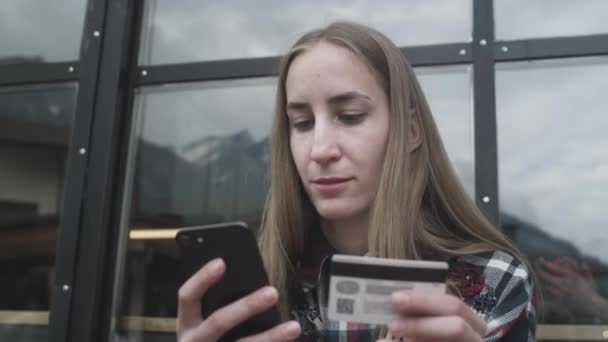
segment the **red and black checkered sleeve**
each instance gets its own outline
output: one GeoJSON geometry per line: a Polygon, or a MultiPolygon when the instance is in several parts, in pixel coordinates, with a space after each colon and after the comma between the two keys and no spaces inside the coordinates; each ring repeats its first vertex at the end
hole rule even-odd
{"type": "Polygon", "coordinates": [[[503,342],[512,341],[534,341],[535,337],[536,321],[534,304],[533,285],[529,269],[522,261],[505,252],[495,251],[486,261],[484,272],[486,287],[493,292],[496,303],[493,309],[484,316],[487,323],[487,329],[484,341],[488,342],[499,341],[503,342]]]}

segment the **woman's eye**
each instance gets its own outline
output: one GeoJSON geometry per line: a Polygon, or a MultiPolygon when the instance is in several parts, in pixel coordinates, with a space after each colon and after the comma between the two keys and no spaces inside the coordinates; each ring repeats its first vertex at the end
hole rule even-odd
{"type": "Polygon", "coordinates": [[[346,124],[356,124],[360,123],[363,119],[365,114],[357,112],[352,112],[354,113],[346,113],[340,114],[338,118],[342,122],[346,124]]]}
{"type": "Polygon", "coordinates": [[[299,119],[301,120],[297,120],[293,121],[292,125],[296,130],[301,131],[305,131],[312,128],[314,124],[314,120],[310,119],[299,119]]]}

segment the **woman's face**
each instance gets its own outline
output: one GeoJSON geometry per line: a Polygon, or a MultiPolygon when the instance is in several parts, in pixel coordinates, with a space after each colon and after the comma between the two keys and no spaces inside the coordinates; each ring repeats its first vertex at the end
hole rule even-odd
{"type": "Polygon", "coordinates": [[[294,58],[288,71],[286,82],[287,112],[290,130],[290,148],[300,177],[308,196],[322,218],[332,221],[367,215],[378,188],[388,134],[389,122],[388,97],[365,63],[347,49],[325,42],[321,42],[294,58]]]}

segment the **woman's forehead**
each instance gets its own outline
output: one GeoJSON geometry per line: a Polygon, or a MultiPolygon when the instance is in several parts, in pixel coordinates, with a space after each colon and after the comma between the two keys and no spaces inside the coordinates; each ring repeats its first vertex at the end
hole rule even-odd
{"type": "Polygon", "coordinates": [[[330,43],[320,42],[295,57],[288,70],[285,87],[288,99],[302,100],[306,97],[323,94],[327,96],[332,96],[338,93],[349,92],[358,92],[373,96],[379,89],[379,85],[369,68],[361,59],[348,49],[330,43]]]}

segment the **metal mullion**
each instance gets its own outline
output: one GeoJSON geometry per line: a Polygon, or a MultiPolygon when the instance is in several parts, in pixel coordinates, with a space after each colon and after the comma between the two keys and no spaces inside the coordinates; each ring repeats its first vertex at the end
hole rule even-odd
{"type": "Polygon", "coordinates": [[[454,65],[472,63],[471,43],[454,43],[453,44],[449,44],[422,46],[404,47],[400,49],[407,58],[409,62],[415,67],[426,66],[454,65]]]}
{"type": "Polygon", "coordinates": [[[567,37],[503,41],[499,41],[494,44],[494,58],[498,61],[512,61],[542,59],[557,58],[582,57],[601,55],[608,55],[608,33],[601,35],[595,35],[572,37],[567,37]]]}
{"type": "Polygon", "coordinates": [[[138,86],[159,84],[181,82],[188,82],[240,78],[261,77],[277,75],[278,69],[278,64],[280,60],[278,57],[270,57],[266,58],[256,58],[200,62],[176,64],[145,66],[140,66],[135,82],[138,86]]]}
{"type": "Polygon", "coordinates": [[[488,219],[495,225],[499,224],[497,140],[494,59],[493,43],[494,37],[493,0],[473,0],[473,36],[474,100],[475,176],[476,203],[488,219]]]}
{"type": "Polygon", "coordinates": [[[71,324],[67,341],[102,341],[107,332],[103,331],[109,324],[106,318],[109,304],[104,296],[106,292],[106,272],[113,258],[109,253],[112,248],[112,211],[115,206],[113,201],[117,172],[117,160],[120,154],[119,140],[123,127],[122,122],[123,108],[128,91],[125,77],[131,45],[131,19],[136,2],[125,0],[97,0],[106,4],[105,21],[102,36],[103,41],[95,101],[89,164],[85,186],[87,196],[83,206],[79,242],[78,262],[76,266],[73,300],[75,304],[70,314],[71,324]]]}
{"type": "MultiPolygon", "coordinates": [[[[210,61],[175,64],[140,66],[136,78],[136,86],[183,82],[188,82],[218,80],[242,78],[275,76],[278,72],[278,65],[281,57],[252,58],[216,61],[210,61]]],[[[412,65],[417,66],[461,64],[472,62],[470,43],[456,43],[452,44],[404,47],[400,50],[405,54],[412,65]]]]}
{"type": "MultiPolygon", "coordinates": [[[[66,165],[66,173],[56,249],[55,270],[55,282],[53,288],[49,319],[49,341],[67,341],[68,332],[70,325],[70,315],[73,308],[72,302],[74,285],[74,273],[78,252],[78,243],[80,228],[81,210],[84,199],[84,186],[88,156],[88,149],[99,68],[101,45],[101,40],[98,34],[102,28],[106,5],[105,1],[92,0],[88,1],[82,38],[79,68],[83,70],[79,74],[79,87],[74,121],[71,134],[66,165]]],[[[60,70],[66,69],[64,64],[60,70]]]]}
{"type": "Polygon", "coordinates": [[[4,64],[0,65],[0,87],[7,86],[46,83],[58,83],[78,80],[79,76],[79,64],[76,60],[58,63],[30,63],[4,64]]]}
{"type": "Polygon", "coordinates": [[[137,67],[138,63],[142,36],[145,5],[144,0],[135,0],[130,11],[130,36],[125,58],[126,66],[125,72],[128,76],[124,81],[124,97],[123,105],[116,108],[121,116],[119,124],[123,129],[118,135],[118,152],[116,158],[117,171],[115,175],[115,189],[112,200],[111,215],[109,219],[109,226],[115,228],[107,235],[111,245],[108,246],[106,276],[104,280],[103,301],[106,305],[101,310],[101,319],[99,341],[110,341],[112,330],[115,326],[112,322],[116,320],[115,314],[119,314],[125,288],[115,288],[115,284],[124,284],[125,274],[117,272],[125,270],[128,252],[129,229],[122,231],[123,225],[122,219],[124,215],[123,210],[127,210],[131,203],[125,206],[125,201],[133,201],[131,195],[123,192],[127,189],[126,184],[129,180],[127,166],[129,162],[131,140],[138,137],[131,136],[134,117],[135,98],[137,90],[135,81],[139,71],[137,67]]]}
{"type": "MultiPolygon", "coordinates": [[[[494,47],[495,60],[499,61],[528,59],[551,58],[608,54],[608,35],[600,35],[577,37],[522,40],[497,42],[493,44],[493,38],[488,35],[487,24],[480,22],[481,19],[474,16],[474,20],[480,23],[474,27],[474,34],[478,33],[474,44],[466,43],[459,43],[423,46],[402,47],[401,51],[406,55],[413,66],[422,66],[464,64],[472,62],[472,50],[477,50],[479,55],[479,41],[484,38],[487,44],[484,49],[494,47]]],[[[149,85],[180,82],[188,82],[240,78],[273,76],[277,74],[280,57],[271,57],[195,62],[189,63],[139,66],[136,81],[136,85],[149,85]]],[[[484,12],[483,16],[487,17],[484,21],[493,22],[493,14],[484,12]]],[[[474,7],[484,6],[474,2],[474,7]]]]}

